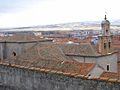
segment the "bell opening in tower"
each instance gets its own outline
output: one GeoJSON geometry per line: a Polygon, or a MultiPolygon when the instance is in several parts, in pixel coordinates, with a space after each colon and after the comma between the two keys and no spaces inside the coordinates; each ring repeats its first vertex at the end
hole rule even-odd
{"type": "Polygon", "coordinates": [[[106,43],[104,43],[104,49],[106,49],[106,43]]]}
{"type": "Polygon", "coordinates": [[[109,44],[109,48],[111,48],[111,42],[109,40],[108,46],[109,44]]]}

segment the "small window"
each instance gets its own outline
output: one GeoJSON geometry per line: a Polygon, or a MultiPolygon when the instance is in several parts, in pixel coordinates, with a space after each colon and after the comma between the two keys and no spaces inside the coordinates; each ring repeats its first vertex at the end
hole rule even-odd
{"type": "Polygon", "coordinates": [[[107,71],[111,70],[110,69],[110,65],[107,65],[107,71]]]}
{"type": "Polygon", "coordinates": [[[108,30],[106,30],[106,35],[108,35],[108,30]]]}
{"type": "Polygon", "coordinates": [[[106,49],[106,43],[104,43],[104,49],[106,49]]]}
{"type": "Polygon", "coordinates": [[[111,42],[108,43],[109,47],[110,49],[111,47],[111,42]]]}
{"type": "Polygon", "coordinates": [[[16,53],[14,52],[11,54],[14,56],[16,56],[16,53]]]}
{"type": "Polygon", "coordinates": [[[106,33],[108,33],[108,30],[106,30],[106,33]]]}
{"type": "Polygon", "coordinates": [[[92,74],[87,75],[90,77],[91,75],[92,74]]]}

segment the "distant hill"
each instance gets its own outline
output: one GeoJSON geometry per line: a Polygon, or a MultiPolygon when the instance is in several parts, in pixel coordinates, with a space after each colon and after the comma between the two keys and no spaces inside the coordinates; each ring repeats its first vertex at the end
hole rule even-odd
{"type": "MultiPolygon", "coordinates": [[[[30,31],[32,30],[35,31],[33,30],[38,31],[44,30],[42,31],[47,30],[71,30],[76,29],[74,30],[79,29],[84,29],[82,30],[87,29],[93,29],[97,30],[101,27],[100,26],[101,21],[86,21],[84,22],[77,22],[63,23],[57,24],[45,25],[41,25],[31,26],[23,27],[9,28],[1,28],[0,31],[9,31],[13,30],[14,32],[14,30],[19,31],[30,31]]],[[[120,27],[120,20],[110,20],[111,24],[111,26],[113,26],[120,27]]]]}

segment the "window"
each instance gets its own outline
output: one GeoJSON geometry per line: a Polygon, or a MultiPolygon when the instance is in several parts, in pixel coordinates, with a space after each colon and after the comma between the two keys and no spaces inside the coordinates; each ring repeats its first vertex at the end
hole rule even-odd
{"type": "Polygon", "coordinates": [[[106,30],[106,35],[108,35],[108,30],[106,30]]]}
{"type": "Polygon", "coordinates": [[[11,54],[14,56],[16,56],[16,53],[14,52],[11,54]]]}
{"type": "Polygon", "coordinates": [[[104,43],[104,49],[106,49],[106,43],[104,43]]]}
{"type": "Polygon", "coordinates": [[[108,42],[109,48],[111,48],[111,42],[110,41],[108,42]]]}
{"type": "Polygon", "coordinates": [[[90,77],[91,75],[92,74],[87,75],[90,77]]]}
{"type": "Polygon", "coordinates": [[[110,65],[107,65],[107,71],[111,70],[110,69],[110,65]]]}
{"type": "Polygon", "coordinates": [[[108,33],[108,30],[106,30],[106,33],[108,33]]]}

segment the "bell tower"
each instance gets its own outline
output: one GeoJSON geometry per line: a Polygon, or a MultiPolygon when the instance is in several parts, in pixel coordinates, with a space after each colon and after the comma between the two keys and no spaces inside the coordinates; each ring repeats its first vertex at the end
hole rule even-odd
{"type": "Polygon", "coordinates": [[[102,35],[99,36],[99,50],[98,50],[100,54],[104,55],[108,54],[112,52],[112,43],[111,42],[112,38],[110,30],[110,23],[107,19],[106,14],[105,17],[103,21],[101,23],[102,35]]]}

